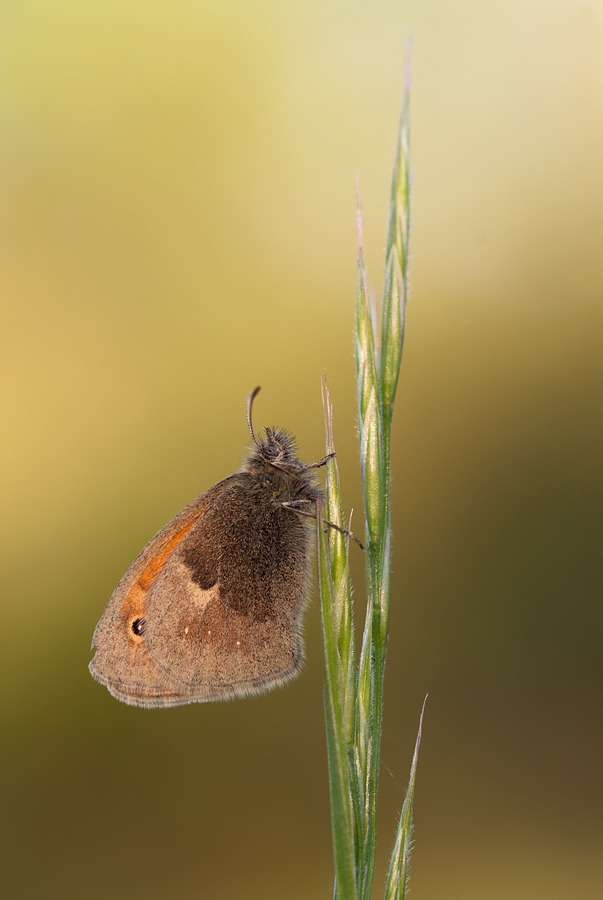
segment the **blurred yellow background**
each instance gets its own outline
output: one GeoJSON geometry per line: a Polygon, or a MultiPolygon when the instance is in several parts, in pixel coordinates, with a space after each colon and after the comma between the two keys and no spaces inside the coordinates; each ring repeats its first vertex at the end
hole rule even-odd
{"type": "MultiPolygon", "coordinates": [[[[292,2],[173,0],[27,0],[0,8],[0,288],[3,301],[2,516],[2,894],[12,898],[286,898],[329,897],[332,880],[317,605],[307,611],[307,663],[302,677],[282,691],[242,702],[143,712],[117,703],[86,672],[92,631],[117,581],[148,539],[190,499],[237,468],[248,437],[243,408],[248,391],[261,383],[255,423],[289,427],[307,461],[322,455],[324,443],[319,381],[325,367],[335,406],[336,439],[346,502],[359,511],[353,349],[355,286],[355,170],[359,172],[369,272],[380,288],[389,186],[407,30],[414,26],[413,111],[414,213],[412,287],[393,448],[395,556],[386,700],[376,897],[381,895],[397,815],[403,800],[421,703],[429,691],[417,784],[412,898],[458,900],[593,900],[602,896],[601,581],[596,559],[601,529],[601,327],[603,207],[603,3],[577,0],[292,2]]],[[[362,558],[354,559],[358,613],[363,611],[362,558]]]]}

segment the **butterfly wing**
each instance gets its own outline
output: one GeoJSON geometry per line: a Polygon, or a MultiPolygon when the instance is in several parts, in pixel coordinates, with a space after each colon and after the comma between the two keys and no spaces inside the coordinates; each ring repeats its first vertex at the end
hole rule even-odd
{"type": "Polygon", "coordinates": [[[227,478],[195,499],[154,536],[130,566],[113,593],[94,632],[91,646],[97,650],[89,665],[89,670],[95,679],[106,686],[112,695],[126,703],[148,707],[170,705],[178,700],[179,692],[149,655],[146,639],[149,599],[158,577],[165,569],[175,550],[206,510],[219,497],[227,478]]]}
{"type": "Polygon", "coordinates": [[[117,698],[138,706],[165,706],[229,698],[264,691],[289,679],[300,669],[303,653],[299,624],[306,592],[310,539],[305,525],[293,512],[286,510],[247,475],[239,474],[224,480],[194,501],[158,534],[129,569],[116,590],[95,633],[94,643],[98,649],[90,670],[117,698]]]}
{"type": "Polygon", "coordinates": [[[162,575],[158,578],[149,601],[148,650],[156,664],[180,685],[187,698],[180,702],[219,700],[264,691],[295,676],[303,659],[300,620],[306,594],[309,554],[309,532],[299,517],[273,500],[272,492],[263,490],[248,474],[233,476],[216,503],[209,507],[180,544],[162,575]]]}

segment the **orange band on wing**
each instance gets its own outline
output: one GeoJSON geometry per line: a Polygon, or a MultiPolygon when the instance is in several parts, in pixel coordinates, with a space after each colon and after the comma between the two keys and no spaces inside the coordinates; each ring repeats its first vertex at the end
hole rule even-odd
{"type": "Polygon", "coordinates": [[[161,572],[175,549],[197,521],[198,516],[185,523],[148,562],[122,601],[121,608],[122,614],[128,617],[134,614],[143,614],[146,596],[149,587],[155,579],[161,572]]]}
{"type": "Polygon", "coordinates": [[[196,522],[196,518],[192,521],[188,522],[178,531],[173,536],[162,548],[159,553],[151,559],[137,580],[136,584],[144,591],[146,591],[150,583],[160,574],[171,554],[196,522]]]}

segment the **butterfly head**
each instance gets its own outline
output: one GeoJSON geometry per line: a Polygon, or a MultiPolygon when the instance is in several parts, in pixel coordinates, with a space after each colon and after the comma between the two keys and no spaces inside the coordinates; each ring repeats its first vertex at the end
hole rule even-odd
{"type": "Polygon", "coordinates": [[[265,479],[276,487],[277,491],[291,492],[295,495],[299,494],[313,500],[320,494],[311,466],[305,465],[303,461],[296,457],[296,449],[294,437],[287,430],[264,427],[265,438],[258,438],[254,432],[252,422],[252,411],[253,401],[260,390],[258,386],[249,396],[247,403],[247,417],[248,425],[253,441],[253,446],[243,465],[242,470],[260,477],[261,482],[265,479]]]}
{"type": "Polygon", "coordinates": [[[254,444],[251,449],[248,458],[248,463],[255,464],[254,467],[272,467],[280,470],[294,472],[304,470],[304,463],[296,457],[295,439],[287,430],[264,427],[265,438],[257,438],[254,434],[254,444]]]}

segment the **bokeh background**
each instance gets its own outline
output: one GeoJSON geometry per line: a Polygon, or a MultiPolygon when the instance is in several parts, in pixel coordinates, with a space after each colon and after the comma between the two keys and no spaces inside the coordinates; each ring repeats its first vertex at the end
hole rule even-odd
{"type": "MultiPolygon", "coordinates": [[[[248,437],[243,407],[250,388],[261,383],[255,422],[291,428],[306,460],[324,453],[319,378],[326,367],[335,407],[336,440],[347,506],[361,510],[352,350],[355,294],[355,171],[364,204],[366,253],[374,286],[380,289],[390,174],[408,28],[414,26],[412,293],[394,433],[394,569],[375,898],[381,895],[397,815],[403,801],[421,704],[429,692],[417,785],[412,893],[415,900],[555,900],[603,896],[601,581],[597,558],[601,527],[601,336],[603,198],[603,3],[578,0],[327,0],[298,3],[269,0],[21,0],[0,6],[0,289],[2,297],[2,667],[2,894],[12,898],[328,898],[332,880],[317,605],[307,611],[307,662],[303,676],[282,691],[242,702],[145,712],[118,704],[86,672],[92,631],[116,583],[147,540],[191,498],[237,468],[248,437]]],[[[353,560],[358,615],[365,607],[361,553],[353,560]]]]}

